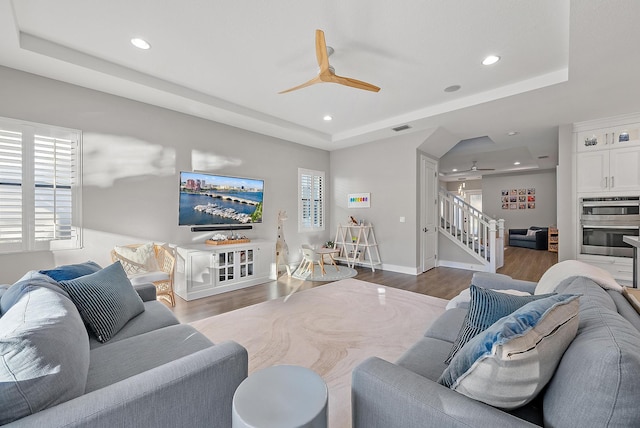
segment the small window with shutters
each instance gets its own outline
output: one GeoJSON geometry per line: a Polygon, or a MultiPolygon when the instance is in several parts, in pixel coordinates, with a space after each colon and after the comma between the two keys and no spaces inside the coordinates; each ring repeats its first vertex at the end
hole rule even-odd
{"type": "Polygon", "coordinates": [[[324,218],[324,172],[298,168],[298,228],[300,232],[321,231],[325,229],[324,218]]]}
{"type": "Polygon", "coordinates": [[[0,118],[0,252],[14,252],[41,251],[79,248],[81,244],[80,165],[79,158],[81,139],[81,131],[39,124],[0,118]]]}

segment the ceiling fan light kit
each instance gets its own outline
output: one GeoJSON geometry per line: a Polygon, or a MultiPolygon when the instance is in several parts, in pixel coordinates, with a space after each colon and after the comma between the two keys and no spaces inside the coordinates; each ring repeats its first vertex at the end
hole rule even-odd
{"type": "Polygon", "coordinates": [[[333,67],[329,65],[328,57],[334,52],[333,48],[326,46],[324,32],[319,29],[316,32],[316,54],[319,67],[318,75],[314,78],[300,85],[279,92],[279,94],[283,94],[307,87],[317,83],[335,83],[355,88],[374,92],[378,92],[380,88],[369,83],[346,77],[336,75],[333,67]]]}

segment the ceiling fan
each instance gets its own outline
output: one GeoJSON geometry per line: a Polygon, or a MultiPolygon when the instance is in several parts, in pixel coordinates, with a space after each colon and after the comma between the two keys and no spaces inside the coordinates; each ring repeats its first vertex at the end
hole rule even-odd
{"type": "Polygon", "coordinates": [[[477,161],[472,161],[472,165],[470,169],[461,171],[457,171],[460,173],[468,172],[485,171],[493,171],[496,169],[490,168],[478,168],[477,165],[477,161]]]}
{"type": "Polygon", "coordinates": [[[320,68],[316,77],[302,84],[280,92],[279,94],[285,93],[300,89],[318,83],[327,82],[334,83],[369,91],[378,92],[380,88],[371,84],[351,78],[339,76],[335,74],[335,69],[329,65],[328,58],[333,49],[330,48],[330,53],[328,53],[323,30],[316,29],[316,53],[318,64],[320,68]]]}

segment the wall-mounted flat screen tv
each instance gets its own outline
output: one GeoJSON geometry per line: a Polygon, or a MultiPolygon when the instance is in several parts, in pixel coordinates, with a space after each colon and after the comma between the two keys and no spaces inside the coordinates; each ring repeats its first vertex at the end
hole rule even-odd
{"type": "Polygon", "coordinates": [[[194,172],[180,172],[179,225],[187,225],[194,226],[198,225],[215,226],[252,224],[262,222],[264,180],[262,180],[194,172]]]}

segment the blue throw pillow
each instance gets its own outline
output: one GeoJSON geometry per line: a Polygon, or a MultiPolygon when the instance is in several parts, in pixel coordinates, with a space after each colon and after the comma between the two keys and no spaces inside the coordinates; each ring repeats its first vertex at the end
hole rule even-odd
{"type": "Polygon", "coordinates": [[[143,302],[133,288],[120,263],[117,262],[97,272],[71,280],[60,282],[60,286],[67,291],[77,308],[82,318],[100,342],[106,342],[123,327],[131,319],[145,310],[143,302]]]}
{"type": "Polygon", "coordinates": [[[456,355],[438,380],[439,383],[471,398],[499,408],[512,409],[525,405],[533,399],[551,379],[565,351],[574,339],[578,328],[579,296],[566,294],[552,296],[528,303],[510,315],[501,319],[469,341],[456,355]]]}
{"type": "Polygon", "coordinates": [[[500,319],[510,314],[526,304],[539,299],[548,297],[554,294],[550,294],[527,296],[517,296],[479,287],[472,284],[470,287],[470,299],[468,311],[462,326],[447,358],[444,363],[449,364],[457,352],[470,340],[478,334],[486,329],[500,319]]]}
{"type": "Polygon", "coordinates": [[[89,261],[84,263],[59,266],[53,269],[39,271],[39,273],[44,274],[57,281],[69,280],[94,273],[103,268],[93,261],[89,261]]]}

